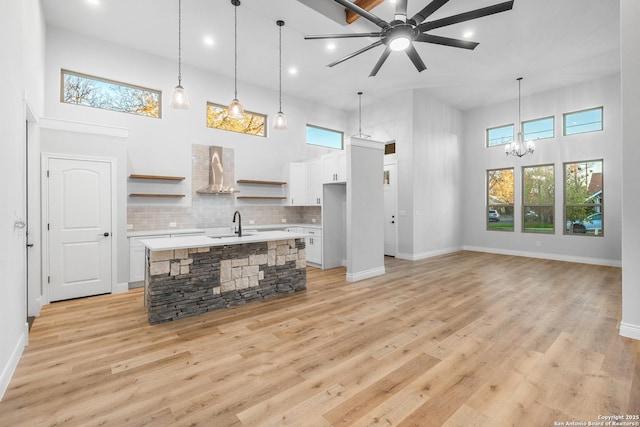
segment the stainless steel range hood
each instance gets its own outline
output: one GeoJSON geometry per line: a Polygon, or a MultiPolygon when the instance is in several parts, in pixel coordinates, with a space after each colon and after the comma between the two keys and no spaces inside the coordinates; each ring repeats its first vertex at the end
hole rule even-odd
{"type": "Polygon", "coordinates": [[[209,173],[209,185],[197,190],[197,193],[204,194],[232,194],[238,192],[231,186],[234,182],[232,181],[228,183],[224,180],[223,148],[219,146],[209,146],[209,158],[210,162],[209,173]]]}

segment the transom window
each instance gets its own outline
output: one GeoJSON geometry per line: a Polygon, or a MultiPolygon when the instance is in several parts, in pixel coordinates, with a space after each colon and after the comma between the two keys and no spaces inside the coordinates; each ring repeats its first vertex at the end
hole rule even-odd
{"type": "Polygon", "coordinates": [[[97,77],[74,72],[62,69],[61,74],[61,102],[127,113],[156,118],[161,118],[161,91],[155,90],[97,77]]]}
{"type": "Polygon", "coordinates": [[[522,123],[522,129],[524,141],[553,138],[554,136],[554,116],[526,121],[522,123]]]}
{"type": "Polygon", "coordinates": [[[486,129],[486,146],[489,147],[503,145],[513,142],[514,132],[514,124],[507,125],[493,128],[486,129]]]}
{"type": "Polygon", "coordinates": [[[603,212],[603,160],[598,160],[580,162],[564,163],[564,213],[566,225],[563,230],[565,234],[598,236],[602,236],[604,231],[603,212]]]}
{"type": "Polygon", "coordinates": [[[554,228],[555,183],[554,172],[554,165],[542,165],[544,166],[523,167],[523,232],[544,233],[554,233],[554,228]]]}
{"type": "Polygon", "coordinates": [[[314,145],[343,150],[344,132],[307,124],[306,127],[306,143],[310,145],[314,145]]]}
{"type": "Polygon", "coordinates": [[[589,132],[599,131],[603,130],[603,107],[596,108],[573,112],[563,114],[564,122],[563,128],[565,136],[589,132]]]}
{"type": "Polygon", "coordinates": [[[514,231],[514,168],[507,169],[487,170],[487,213],[486,211],[487,230],[514,231]]]}
{"type": "Polygon", "coordinates": [[[228,116],[228,112],[226,106],[210,102],[207,102],[207,109],[206,113],[207,121],[207,127],[212,128],[259,136],[266,137],[266,129],[267,115],[253,112],[245,110],[244,116],[240,119],[234,119],[228,116]]]}

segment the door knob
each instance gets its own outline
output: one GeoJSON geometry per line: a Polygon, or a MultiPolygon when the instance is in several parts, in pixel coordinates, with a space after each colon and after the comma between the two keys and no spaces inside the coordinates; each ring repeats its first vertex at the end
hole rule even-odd
{"type": "Polygon", "coordinates": [[[109,237],[110,233],[108,232],[104,232],[102,235],[105,237],[109,237]]]}
{"type": "Polygon", "coordinates": [[[394,221],[389,222],[393,224],[396,222],[394,221]]]}

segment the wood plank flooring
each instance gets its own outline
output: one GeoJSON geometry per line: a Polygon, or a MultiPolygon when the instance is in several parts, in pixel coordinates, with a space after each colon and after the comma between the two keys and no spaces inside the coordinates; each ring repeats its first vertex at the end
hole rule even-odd
{"type": "Polygon", "coordinates": [[[344,281],[344,268],[325,271],[309,268],[307,292],[154,326],[147,324],[141,288],[125,294],[100,296],[46,305],[33,325],[28,345],[0,406],[0,426],[534,426],[552,426],[573,421],[596,422],[599,415],[640,415],[640,342],[620,337],[621,270],[616,268],[469,252],[458,253],[415,262],[386,259],[386,275],[354,283],[344,281]]]}

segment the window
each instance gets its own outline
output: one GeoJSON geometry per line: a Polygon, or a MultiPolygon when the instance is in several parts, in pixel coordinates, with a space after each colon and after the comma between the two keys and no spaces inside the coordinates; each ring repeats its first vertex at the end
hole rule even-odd
{"type": "Polygon", "coordinates": [[[219,104],[207,102],[207,109],[206,113],[207,121],[207,127],[212,128],[259,136],[266,137],[266,127],[267,115],[251,112],[246,110],[242,119],[233,119],[228,116],[227,107],[219,104]]]}
{"type": "Polygon", "coordinates": [[[306,144],[321,146],[329,148],[339,149],[339,150],[343,149],[343,144],[344,136],[343,132],[329,129],[307,124],[306,129],[306,144]]]}
{"type": "Polygon", "coordinates": [[[486,217],[487,223],[487,230],[513,231],[514,197],[514,168],[509,169],[487,170],[488,200],[486,217]]]}
{"type": "Polygon", "coordinates": [[[494,128],[490,128],[486,130],[486,146],[489,147],[503,145],[513,142],[514,132],[514,124],[494,128]]]}
{"type": "Polygon", "coordinates": [[[546,233],[554,233],[554,212],[555,192],[554,165],[545,165],[543,166],[523,167],[523,232],[546,233]]]}
{"type": "Polygon", "coordinates": [[[564,134],[565,136],[583,133],[603,130],[603,107],[596,108],[563,114],[564,122],[564,134]]]}
{"type": "Polygon", "coordinates": [[[139,115],[157,118],[161,118],[161,92],[159,91],[73,72],[61,69],[61,102],[139,115]]]}
{"type": "Polygon", "coordinates": [[[524,141],[543,139],[554,138],[554,116],[544,118],[526,121],[522,123],[523,131],[522,129],[524,141]]]}
{"type": "Polygon", "coordinates": [[[564,211],[565,221],[564,234],[603,236],[603,160],[568,163],[564,163],[564,211]]]}

